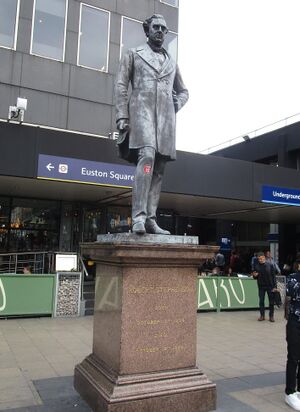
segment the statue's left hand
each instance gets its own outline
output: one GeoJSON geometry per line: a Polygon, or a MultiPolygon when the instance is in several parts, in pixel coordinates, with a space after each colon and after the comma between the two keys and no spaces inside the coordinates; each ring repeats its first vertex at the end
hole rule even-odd
{"type": "Polygon", "coordinates": [[[117,122],[117,129],[122,132],[126,130],[129,130],[129,119],[125,119],[125,118],[123,119],[119,119],[117,122]]]}

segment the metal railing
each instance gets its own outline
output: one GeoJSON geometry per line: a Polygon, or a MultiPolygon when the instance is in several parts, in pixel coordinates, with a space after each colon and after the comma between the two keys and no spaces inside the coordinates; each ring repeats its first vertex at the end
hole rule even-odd
{"type": "Polygon", "coordinates": [[[53,253],[49,252],[22,252],[18,253],[0,253],[0,273],[10,273],[14,274],[19,273],[23,273],[23,268],[26,266],[30,266],[32,270],[32,273],[50,273],[52,268],[53,262],[53,253]]]}

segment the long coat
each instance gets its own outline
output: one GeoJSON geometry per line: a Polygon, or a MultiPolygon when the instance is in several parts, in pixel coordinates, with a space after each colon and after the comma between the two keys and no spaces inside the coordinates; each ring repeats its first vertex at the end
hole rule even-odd
{"type": "Polygon", "coordinates": [[[162,65],[159,64],[154,52],[147,43],[139,47],[133,49],[129,49],[122,59],[117,77],[115,90],[116,106],[116,120],[123,119],[129,119],[130,128],[129,149],[135,149],[147,146],[153,147],[157,152],[171,160],[176,159],[175,132],[176,125],[175,114],[188,101],[188,92],[184,84],[177,65],[165,51],[167,57],[162,65]],[[128,91],[130,84],[132,89],[131,94],[128,91]]]}

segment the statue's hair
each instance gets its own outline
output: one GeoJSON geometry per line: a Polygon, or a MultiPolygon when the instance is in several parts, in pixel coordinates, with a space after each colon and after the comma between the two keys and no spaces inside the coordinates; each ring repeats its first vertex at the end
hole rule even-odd
{"type": "Polygon", "coordinates": [[[143,28],[146,35],[149,33],[149,27],[153,19],[161,19],[165,20],[163,16],[158,14],[155,14],[150,17],[151,18],[146,19],[143,23],[143,28]]]}

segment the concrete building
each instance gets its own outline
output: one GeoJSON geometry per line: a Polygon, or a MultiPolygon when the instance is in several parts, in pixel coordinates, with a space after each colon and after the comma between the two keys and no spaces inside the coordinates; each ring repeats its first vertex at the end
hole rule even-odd
{"type": "MultiPolygon", "coordinates": [[[[131,183],[134,169],[118,158],[114,138],[115,129],[113,87],[120,56],[127,48],[137,46],[146,40],[140,23],[154,13],[163,14],[170,28],[166,45],[175,59],[177,54],[178,12],[178,0],[87,0],[83,2],[76,0],[1,0],[0,8],[0,253],[23,251],[77,251],[81,241],[95,241],[97,233],[128,231],[130,226],[131,183]],[[8,121],[9,106],[15,106],[19,96],[28,100],[22,124],[18,116],[8,121]]],[[[227,239],[235,247],[243,248],[249,255],[254,250],[269,248],[271,240],[275,254],[279,250],[284,260],[288,252],[295,253],[300,243],[296,235],[291,241],[290,230],[300,219],[299,207],[292,205],[264,203],[262,196],[263,186],[300,189],[299,171],[289,166],[298,164],[298,155],[286,151],[288,138],[273,138],[270,148],[262,137],[209,156],[178,151],[178,160],[167,165],[158,218],[161,224],[175,233],[197,235],[201,243],[221,243],[227,239]],[[261,159],[272,159],[275,146],[280,152],[279,158],[291,163],[280,163],[278,168],[261,159]],[[262,157],[250,156],[251,149],[255,146],[262,157]]],[[[275,133],[290,136],[290,128],[275,133]]],[[[299,125],[295,125],[293,136],[297,136],[299,125]]],[[[10,115],[17,116],[18,112],[13,108],[10,115]]],[[[293,137],[295,148],[297,138],[293,137]]]]}

